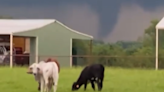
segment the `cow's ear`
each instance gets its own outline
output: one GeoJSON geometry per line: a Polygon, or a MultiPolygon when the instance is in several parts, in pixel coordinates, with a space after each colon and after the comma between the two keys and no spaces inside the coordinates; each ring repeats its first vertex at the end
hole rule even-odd
{"type": "Polygon", "coordinates": [[[79,85],[76,85],[77,88],[79,88],[79,85]]]}
{"type": "Polygon", "coordinates": [[[37,66],[38,73],[41,74],[42,74],[42,72],[40,68],[38,67],[37,66]]]}

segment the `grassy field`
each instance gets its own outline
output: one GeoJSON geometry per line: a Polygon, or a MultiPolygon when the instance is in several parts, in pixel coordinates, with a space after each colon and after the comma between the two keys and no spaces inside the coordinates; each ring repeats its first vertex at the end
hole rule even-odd
{"type": "MultiPolygon", "coordinates": [[[[128,69],[112,68],[106,68],[105,73],[104,86],[102,92],[164,92],[164,71],[160,70],[161,71],[149,70],[128,69]]],[[[0,92],[38,92],[37,89],[37,83],[32,75],[26,74],[26,68],[15,68],[13,69],[1,67],[0,70],[0,92]]],[[[62,68],[60,74],[60,78],[57,92],[71,92],[71,88],[72,84],[77,78],[82,68],[62,68]]],[[[92,89],[90,83],[87,88],[86,92],[94,92],[92,89]]],[[[79,92],[84,92],[83,87],[83,85],[80,90],[77,91],[79,92]]]]}

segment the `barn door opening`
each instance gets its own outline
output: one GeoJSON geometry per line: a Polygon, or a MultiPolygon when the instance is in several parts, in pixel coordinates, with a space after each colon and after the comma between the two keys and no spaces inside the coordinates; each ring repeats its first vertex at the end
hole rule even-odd
{"type": "Polygon", "coordinates": [[[91,50],[90,45],[90,41],[88,40],[74,39],[72,41],[72,56],[73,54],[72,61],[72,65],[75,66],[82,66],[87,65],[88,61],[89,61],[89,57],[85,57],[85,56],[90,54],[90,48],[91,50]]]}
{"type": "MultiPolygon", "coordinates": [[[[72,60],[72,64],[73,66],[77,66],[77,57],[73,56],[76,55],[77,55],[77,49],[75,43],[75,41],[72,41],[72,57],[73,55],[72,60]]],[[[73,40],[73,39],[72,38],[72,40],[73,40]]]]}

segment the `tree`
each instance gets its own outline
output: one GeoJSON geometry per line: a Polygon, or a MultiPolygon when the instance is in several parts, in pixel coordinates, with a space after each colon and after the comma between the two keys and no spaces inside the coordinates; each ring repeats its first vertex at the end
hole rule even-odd
{"type": "Polygon", "coordinates": [[[148,46],[154,48],[155,46],[155,33],[156,29],[155,28],[157,24],[159,21],[157,20],[153,20],[152,22],[151,20],[151,25],[145,30],[143,40],[143,44],[144,46],[148,46]]]}

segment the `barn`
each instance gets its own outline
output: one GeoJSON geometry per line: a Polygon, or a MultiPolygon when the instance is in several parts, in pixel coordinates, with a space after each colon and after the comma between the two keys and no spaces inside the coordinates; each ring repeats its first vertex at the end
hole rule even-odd
{"type": "Polygon", "coordinates": [[[72,56],[72,45],[73,39],[90,40],[90,42],[93,38],[94,37],[80,32],[79,32],[68,27],[62,23],[54,19],[0,19],[0,35],[3,36],[8,36],[9,41],[10,45],[10,66],[11,68],[13,65],[13,59],[12,54],[13,56],[13,52],[11,49],[13,49],[14,45],[15,46],[21,45],[19,46],[22,47],[24,51],[26,51],[30,53],[30,63],[37,61],[42,60],[48,57],[60,56],[62,57],[57,57],[62,67],[63,66],[72,66],[72,57],[68,57],[71,56],[72,56]]]}

